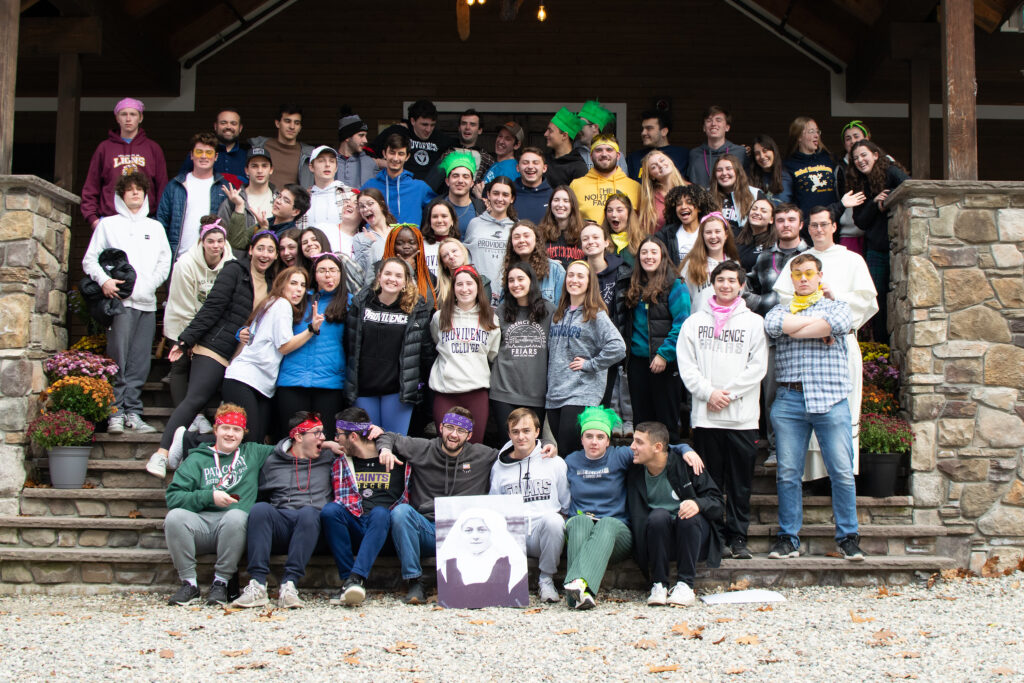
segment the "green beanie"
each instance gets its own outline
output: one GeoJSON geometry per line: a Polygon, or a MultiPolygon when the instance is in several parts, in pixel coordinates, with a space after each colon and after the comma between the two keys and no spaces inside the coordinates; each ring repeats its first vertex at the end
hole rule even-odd
{"type": "Polygon", "coordinates": [[[621,419],[612,409],[599,407],[588,407],[583,410],[578,419],[581,431],[581,434],[587,430],[596,429],[604,432],[610,436],[614,427],[623,423],[621,419]]]}
{"type": "Polygon", "coordinates": [[[586,102],[581,109],[579,113],[579,117],[586,120],[595,125],[602,130],[615,119],[615,115],[596,101],[592,100],[586,102]]]}
{"type": "Polygon", "coordinates": [[[457,150],[449,153],[441,160],[440,165],[444,171],[447,178],[455,168],[464,167],[469,170],[471,175],[475,177],[477,169],[477,164],[475,156],[469,151],[457,150]]]}
{"type": "Polygon", "coordinates": [[[557,128],[568,135],[570,139],[575,138],[584,125],[577,115],[568,110],[566,107],[563,107],[552,117],[551,121],[557,128]]]}

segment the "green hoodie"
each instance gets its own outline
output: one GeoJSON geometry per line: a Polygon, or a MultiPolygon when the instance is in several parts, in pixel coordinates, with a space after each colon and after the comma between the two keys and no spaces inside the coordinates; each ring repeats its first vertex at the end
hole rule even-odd
{"type": "Polygon", "coordinates": [[[166,492],[166,502],[169,509],[181,508],[192,511],[241,509],[247,513],[256,501],[261,467],[274,450],[274,446],[243,442],[240,448],[240,454],[233,470],[227,474],[234,456],[220,455],[220,471],[216,467],[211,445],[205,444],[191,450],[176,472],[166,492]],[[217,507],[213,501],[213,490],[223,476],[227,475],[221,488],[228,493],[239,497],[239,501],[225,508],[217,507]]]}

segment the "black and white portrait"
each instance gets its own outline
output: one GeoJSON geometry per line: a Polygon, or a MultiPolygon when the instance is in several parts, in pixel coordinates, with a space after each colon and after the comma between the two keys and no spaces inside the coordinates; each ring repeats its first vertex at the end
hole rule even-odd
{"type": "Polygon", "coordinates": [[[524,607],[529,605],[525,546],[526,516],[522,496],[477,496],[435,498],[436,522],[436,550],[438,603],[449,608],[478,608],[492,606],[524,607]]]}

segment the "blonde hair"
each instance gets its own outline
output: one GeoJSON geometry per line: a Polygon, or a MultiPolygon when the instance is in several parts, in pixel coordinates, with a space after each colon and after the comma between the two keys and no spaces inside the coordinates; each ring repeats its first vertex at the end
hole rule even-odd
{"type": "Polygon", "coordinates": [[[452,237],[444,239],[438,243],[437,295],[437,305],[439,309],[442,306],[444,301],[452,294],[453,288],[453,276],[449,272],[448,268],[441,258],[441,250],[448,244],[454,244],[458,245],[464,257],[464,264],[471,264],[471,258],[468,249],[459,239],[452,237]]]}
{"type": "Polygon", "coordinates": [[[664,215],[659,215],[655,199],[657,192],[661,191],[663,199],[671,189],[686,184],[671,158],[659,149],[653,149],[644,156],[641,166],[640,191],[637,213],[641,230],[647,235],[656,232],[658,222],[663,219],[664,215]],[[671,167],[671,171],[664,182],[664,187],[658,187],[650,172],[650,161],[656,155],[664,156],[668,161],[671,167]]]}

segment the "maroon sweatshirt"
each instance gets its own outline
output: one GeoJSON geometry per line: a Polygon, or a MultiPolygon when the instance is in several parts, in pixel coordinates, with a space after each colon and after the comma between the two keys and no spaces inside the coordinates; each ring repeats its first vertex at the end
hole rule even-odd
{"type": "Polygon", "coordinates": [[[141,127],[132,141],[128,144],[121,138],[119,130],[110,130],[108,139],[100,143],[92,157],[86,179],[81,192],[81,213],[90,225],[97,219],[117,214],[114,204],[115,187],[119,178],[123,175],[137,170],[149,177],[152,186],[148,192],[150,207],[149,216],[155,214],[162,192],[168,181],[166,162],[162,149],[157,143],[147,138],[141,127]]]}

